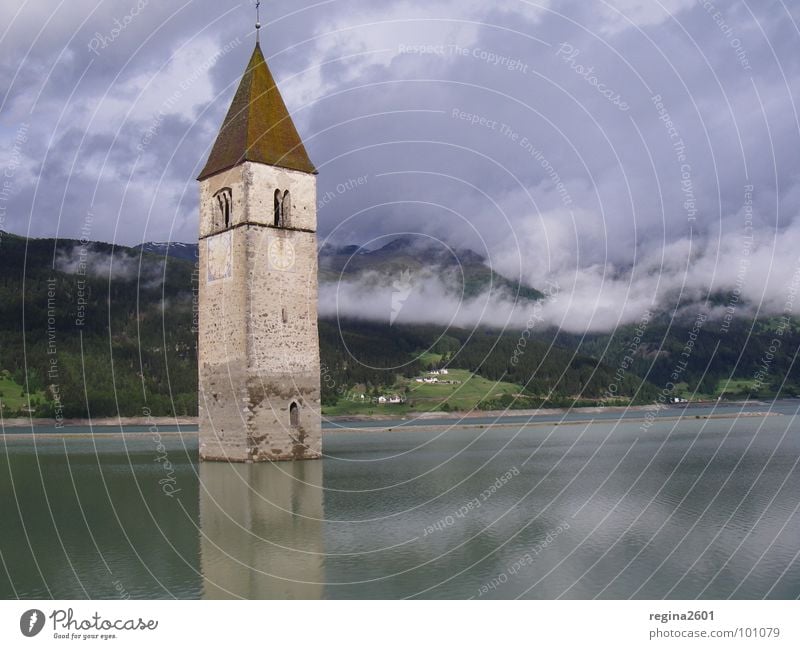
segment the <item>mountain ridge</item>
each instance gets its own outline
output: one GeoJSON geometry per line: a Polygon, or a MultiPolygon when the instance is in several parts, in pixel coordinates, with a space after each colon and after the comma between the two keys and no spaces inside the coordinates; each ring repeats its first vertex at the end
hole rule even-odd
{"type": "MultiPolygon", "coordinates": [[[[197,412],[197,261],[178,256],[193,252],[192,244],[130,247],[66,239],[28,239],[11,234],[0,237],[0,343],[0,400],[4,417],[19,413],[56,418],[98,416],[191,415],[197,412]]],[[[694,334],[692,354],[682,366],[679,383],[672,378],[685,348],[688,329],[665,314],[655,314],[643,332],[630,324],[602,334],[571,334],[551,328],[534,329],[523,340],[519,330],[475,326],[470,329],[438,324],[390,323],[345,314],[319,319],[323,404],[338,413],[365,412],[363,404],[353,403],[348,395],[408,390],[406,408],[437,410],[450,408],[449,386],[414,403],[413,380],[430,367],[445,366],[512,387],[501,393],[473,394],[471,407],[482,409],[603,404],[653,403],[666,389],[670,397],[705,398],[800,394],[800,369],[792,355],[800,346],[800,327],[796,321],[785,327],[779,354],[770,353],[776,319],[734,320],[723,337],[718,328],[706,327],[694,334]],[[762,378],[764,355],[772,354],[769,370],[762,378]]],[[[402,242],[374,256],[366,268],[381,269],[388,278],[398,258],[419,264],[418,251],[405,250],[402,242]]],[[[370,253],[350,248],[345,252],[361,257],[370,253]]],[[[487,267],[476,269],[486,277],[487,267]]]]}

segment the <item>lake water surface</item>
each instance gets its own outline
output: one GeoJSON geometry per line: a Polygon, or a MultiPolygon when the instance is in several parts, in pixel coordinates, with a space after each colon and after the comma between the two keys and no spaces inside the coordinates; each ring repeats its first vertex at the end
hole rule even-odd
{"type": "Polygon", "coordinates": [[[800,594],[800,436],[797,400],[771,404],[665,411],[648,423],[641,412],[620,415],[581,413],[538,419],[470,420],[467,427],[455,420],[432,431],[392,421],[393,432],[327,431],[323,461],[266,465],[198,464],[194,433],[91,436],[84,430],[59,438],[8,435],[0,447],[0,598],[198,598],[202,597],[289,598],[797,598],[800,594]]]}

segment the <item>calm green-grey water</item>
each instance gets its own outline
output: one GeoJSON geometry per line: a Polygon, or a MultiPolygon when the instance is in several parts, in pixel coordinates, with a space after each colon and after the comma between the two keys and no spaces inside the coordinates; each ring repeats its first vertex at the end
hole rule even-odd
{"type": "Polygon", "coordinates": [[[698,410],[677,419],[658,417],[649,426],[638,419],[595,419],[576,413],[563,421],[484,428],[442,427],[436,431],[405,429],[385,433],[333,432],[325,435],[323,461],[266,465],[197,464],[194,435],[154,437],[148,433],[114,438],[5,438],[0,449],[0,494],[3,508],[0,532],[0,596],[7,598],[229,597],[282,598],[596,598],[795,598],[800,596],[800,437],[795,401],[764,407],[772,414],[708,419],[698,410]]]}

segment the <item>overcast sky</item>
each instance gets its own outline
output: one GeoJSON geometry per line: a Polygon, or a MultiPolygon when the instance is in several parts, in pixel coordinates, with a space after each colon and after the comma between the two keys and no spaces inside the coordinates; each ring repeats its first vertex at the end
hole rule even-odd
{"type": "MultiPolygon", "coordinates": [[[[796,102],[800,93],[800,5],[797,1],[563,0],[480,2],[476,0],[324,1],[281,0],[262,3],[262,48],[318,170],[320,240],[363,244],[390,233],[418,233],[484,253],[497,270],[537,286],[556,280],[566,298],[550,304],[552,320],[574,329],[600,329],[637,318],[650,306],[666,307],[678,292],[701,299],[711,290],[742,293],[749,312],[780,312],[793,294],[793,277],[800,264],[800,124],[796,102]]],[[[140,0],[23,2],[5,0],[0,6],[0,142],[3,148],[0,229],[35,236],[80,237],[129,244],[155,240],[194,241],[197,235],[197,174],[203,164],[254,44],[254,2],[140,0]]]]}

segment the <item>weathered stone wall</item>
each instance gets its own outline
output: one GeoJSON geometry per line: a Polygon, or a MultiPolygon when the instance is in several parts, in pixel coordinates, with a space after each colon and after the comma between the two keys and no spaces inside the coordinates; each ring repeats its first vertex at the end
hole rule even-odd
{"type": "Polygon", "coordinates": [[[205,180],[200,183],[200,238],[223,230],[224,226],[216,216],[217,207],[213,197],[221,189],[228,187],[232,189],[232,199],[231,226],[246,222],[247,213],[246,194],[244,183],[243,165],[239,165],[231,169],[220,173],[205,180]]]}
{"type": "Polygon", "coordinates": [[[231,187],[233,203],[231,226],[247,223],[274,226],[274,195],[276,189],[290,192],[291,207],[286,228],[315,231],[317,227],[316,210],[316,175],[250,162],[246,162],[200,182],[200,209],[201,215],[200,238],[225,229],[215,217],[217,207],[213,197],[220,189],[231,187]]]}
{"type": "Polygon", "coordinates": [[[260,227],[249,228],[250,307],[248,354],[250,373],[253,378],[249,387],[253,437],[259,448],[259,452],[268,456],[299,457],[320,454],[320,367],[317,313],[317,256],[316,233],[260,227]],[[299,425],[293,430],[290,425],[289,410],[292,401],[298,405],[299,425]]]}
{"type": "Polygon", "coordinates": [[[248,194],[247,199],[249,222],[270,225],[274,224],[274,193],[277,188],[283,193],[287,189],[290,193],[292,206],[290,211],[288,228],[316,231],[317,226],[316,211],[316,175],[261,164],[248,162],[244,164],[243,177],[249,181],[246,185],[248,194]]]}
{"type": "Polygon", "coordinates": [[[316,458],[321,452],[319,349],[317,318],[317,259],[316,228],[316,177],[249,162],[234,169],[216,175],[201,182],[201,278],[199,312],[200,427],[201,458],[251,461],[316,458]],[[268,196],[271,204],[276,183],[291,192],[293,205],[289,229],[246,218],[259,213],[268,196]],[[221,233],[214,227],[215,203],[212,196],[223,187],[231,187],[234,207],[231,228],[221,233]],[[298,420],[294,426],[290,420],[291,403],[298,405],[298,420]]]}
{"type": "Polygon", "coordinates": [[[248,247],[250,275],[250,314],[251,346],[247,354],[253,367],[257,371],[317,372],[319,368],[317,309],[317,273],[316,234],[257,227],[249,230],[249,242],[248,247]]]}
{"type": "Polygon", "coordinates": [[[199,257],[200,261],[198,362],[199,380],[199,421],[201,456],[224,456],[226,452],[236,456],[245,456],[247,444],[242,432],[246,426],[246,417],[240,404],[246,396],[244,388],[248,379],[247,342],[247,325],[248,293],[241,279],[247,274],[247,239],[243,229],[234,229],[200,240],[199,257]],[[209,253],[210,248],[229,248],[230,264],[228,277],[215,277],[215,272],[222,270],[222,264],[212,262],[209,253]]]}

